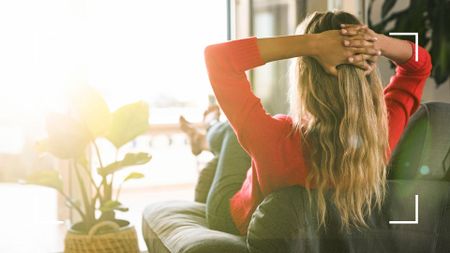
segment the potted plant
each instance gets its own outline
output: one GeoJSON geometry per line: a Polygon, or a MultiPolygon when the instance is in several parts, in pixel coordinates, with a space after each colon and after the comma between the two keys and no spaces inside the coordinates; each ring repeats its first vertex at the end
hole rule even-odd
{"type": "Polygon", "coordinates": [[[27,178],[27,183],[51,187],[60,193],[65,199],[67,203],[79,216],[81,220],[73,225],[66,234],[65,253],[82,252],[128,252],[132,253],[139,252],[135,228],[128,221],[116,219],[116,212],[125,212],[129,210],[119,201],[120,192],[123,182],[144,177],[142,173],[134,171],[129,173],[120,185],[116,191],[113,187],[114,174],[118,171],[131,166],[147,164],[151,159],[151,155],[143,152],[126,154],[121,158],[106,164],[102,159],[102,153],[96,141],[101,137],[109,141],[117,151],[126,144],[147,131],[149,127],[148,120],[149,115],[147,103],[137,102],[123,106],[111,113],[106,103],[100,94],[93,87],[83,86],[72,92],[69,100],[70,114],[53,113],[46,118],[46,126],[48,137],[38,143],[38,149],[43,152],[48,152],[59,159],[67,161],[68,168],[74,176],[81,196],[81,201],[73,199],[67,194],[64,188],[60,172],[53,169],[44,169],[36,171],[27,178]],[[91,165],[93,161],[87,158],[95,159],[99,168],[95,168],[96,176],[92,175],[91,165]]]}

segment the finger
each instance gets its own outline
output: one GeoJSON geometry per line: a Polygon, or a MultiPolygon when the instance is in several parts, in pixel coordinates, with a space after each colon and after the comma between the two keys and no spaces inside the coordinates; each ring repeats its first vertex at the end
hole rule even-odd
{"type": "Polygon", "coordinates": [[[354,60],[353,56],[351,56],[347,58],[348,63],[353,63],[354,61],[354,60]]]}
{"type": "Polygon", "coordinates": [[[372,56],[377,56],[381,55],[381,51],[377,49],[369,47],[349,47],[350,51],[354,54],[364,54],[372,56]]]}
{"type": "Polygon", "coordinates": [[[365,54],[361,54],[359,55],[355,55],[348,58],[348,62],[352,64],[361,68],[367,68],[367,59],[371,56],[363,55],[365,54]]]}
{"type": "Polygon", "coordinates": [[[326,72],[334,76],[337,76],[337,70],[336,66],[331,66],[327,68],[326,67],[326,72]]]}
{"type": "Polygon", "coordinates": [[[379,57],[377,56],[370,56],[370,54],[366,60],[370,65],[375,64],[376,64],[376,61],[377,63],[379,57]]]}
{"type": "Polygon", "coordinates": [[[367,28],[367,26],[363,25],[356,25],[354,26],[344,25],[344,27],[341,26],[341,34],[346,35],[355,35],[359,34],[361,30],[363,30],[367,28]]]}
{"type": "Polygon", "coordinates": [[[366,70],[365,70],[364,74],[367,76],[368,75],[373,71],[375,70],[376,66],[376,64],[374,63],[370,64],[368,64],[369,68],[366,70]]]}
{"type": "Polygon", "coordinates": [[[368,26],[363,24],[341,24],[340,26],[342,29],[346,29],[359,30],[368,28],[368,26]]]}
{"type": "Polygon", "coordinates": [[[369,27],[365,24],[342,24],[340,25],[342,28],[353,27],[360,27],[364,28],[369,27]]]}
{"type": "Polygon", "coordinates": [[[352,62],[358,64],[356,63],[360,63],[364,61],[365,61],[365,57],[367,57],[363,54],[358,54],[351,57],[353,58],[352,62]]]}
{"type": "Polygon", "coordinates": [[[352,65],[356,67],[365,71],[366,69],[367,71],[367,64],[363,62],[352,62],[354,63],[349,63],[352,65]]]}
{"type": "Polygon", "coordinates": [[[365,62],[362,62],[358,64],[356,64],[357,67],[365,71],[371,71],[371,67],[369,63],[368,65],[368,63],[364,61],[365,62]]]}
{"type": "Polygon", "coordinates": [[[348,63],[352,65],[365,71],[369,70],[370,69],[370,65],[367,62],[363,61],[355,61],[353,57],[349,57],[348,59],[348,63]]]}
{"type": "Polygon", "coordinates": [[[344,28],[340,30],[340,33],[343,35],[357,35],[358,33],[358,31],[354,29],[344,28]]]}
{"type": "Polygon", "coordinates": [[[374,42],[369,41],[365,40],[352,40],[344,39],[343,41],[343,45],[347,47],[372,47],[374,46],[374,42]]]}
{"type": "Polygon", "coordinates": [[[373,30],[368,27],[366,27],[361,29],[360,28],[359,33],[364,34],[368,34],[373,36],[377,34],[373,31],[373,30]]]}
{"type": "Polygon", "coordinates": [[[341,29],[344,29],[348,31],[355,32],[363,31],[367,29],[368,29],[367,25],[355,24],[342,24],[341,27],[341,29]]]}
{"type": "Polygon", "coordinates": [[[370,34],[364,33],[359,33],[361,34],[353,35],[354,36],[348,35],[344,35],[344,38],[347,40],[366,40],[372,42],[374,42],[378,40],[379,39],[375,36],[370,34]]]}
{"type": "Polygon", "coordinates": [[[363,27],[358,27],[352,28],[350,27],[346,28],[342,28],[340,29],[340,33],[341,35],[352,36],[362,35],[371,36],[373,40],[377,40],[377,34],[374,32],[369,28],[365,26],[363,27]]]}

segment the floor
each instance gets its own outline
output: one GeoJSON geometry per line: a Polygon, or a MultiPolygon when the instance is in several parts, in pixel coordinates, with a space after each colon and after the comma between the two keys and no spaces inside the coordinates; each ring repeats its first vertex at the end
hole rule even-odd
{"type": "Polygon", "coordinates": [[[17,253],[26,253],[33,252],[40,253],[55,252],[62,249],[63,236],[65,233],[65,224],[56,221],[57,213],[56,192],[50,189],[41,187],[12,184],[0,184],[0,198],[2,204],[0,210],[0,252],[17,253]]]}
{"type": "MultiPolygon", "coordinates": [[[[15,253],[54,253],[63,251],[63,242],[65,233],[69,224],[57,221],[56,193],[53,190],[42,187],[13,184],[0,184],[0,198],[1,202],[0,211],[0,252],[15,253]]],[[[194,195],[194,184],[183,184],[185,185],[152,187],[144,189],[130,189],[123,192],[122,198],[124,202],[131,210],[127,213],[123,213],[120,217],[130,220],[135,227],[138,233],[140,249],[145,253],[146,247],[141,234],[141,217],[145,206],[153,202],[161,201],[170,199],[185,200],[192,200],[194,195]]]]}

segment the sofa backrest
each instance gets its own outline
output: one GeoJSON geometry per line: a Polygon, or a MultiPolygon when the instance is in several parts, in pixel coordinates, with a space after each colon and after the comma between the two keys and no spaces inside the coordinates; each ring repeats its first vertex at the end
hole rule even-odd
{"type": "MultiPolygon", "coordinates": [[[[326,231],[322,226],[319,230],[317,223],[317,209],[314,202],[310,205],[306,189],[298,186],[289,187],[271,194],[267,197],[254,213],[248,230],[247,241],[249,252],[286,253],[335,253],[352,252],[385,253],[420,253],[425,252],[448,253],[450,249],[450,183],[442,181],[398,180],[393,180],[388,183],[389,193],[386,197],[382,210],[374,213],[367,219],[369,229],[352,229],[349,234],[340,231],[340,218],[333,205],[327,200],[328,211],[326,231]],[[415,224],[415,194],[419,195],[417,224],[415,224]],[[409,221],[413,224],[389,224],[389,221],[409,221]]],[[[313,200],[316,192],[312,191],[313,200]]]]}
{"type": "Polygon", "coordinates": [[[248,231],[247,245],[250,252],[375,252],[439,252],[450,252],[450,185],[449,174],[450,160],[449,156],[450,142],[450,104],[438,103],[423,104],[411,120],[391,158],[388,191],[382,210],[373,212],[367,220],[370,229],[354,229],[348,233],[340,231],[340,217],[330,199],[332,192],[328,193],[327,202],[327,229],[318,228],[316,204],[314,200],[315,191],[312,191],[312,202],[310,203],[306,190],[299,186],[290,187],[270,194],[259,206],[253,215],[248,231]],[[407,221],[412,224],[390,224],[390,221],[407,221]],[[417,218],[415,195],[418,195],[417,218]]]}
{"type": "Polygon", "coordinates": [[[450,182],[450,104],[446,103],[433,102],[422,104],[418,110],[411,118],[397,146],[391,156],[389,179],[415,179],[438,180],[446,179],[450,182]]]}

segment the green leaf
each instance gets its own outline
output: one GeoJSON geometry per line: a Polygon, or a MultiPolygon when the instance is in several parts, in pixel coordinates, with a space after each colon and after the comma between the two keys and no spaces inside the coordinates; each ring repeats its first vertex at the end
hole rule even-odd
{"type": "Polygon", "coordinates": [[[111,114],[107,104],[104,99],[98,91],[92,87],[87,85],[82,85],[74,88],[70,93],[70,103],[72,111],[87,128],[91,134],[91,138],[102,136],[107,133],[110,127],[111,121],[111,114]]]}
{"type": "Polygon", "coordinates": [[[102,204],[102,206],[98,209],[102,212],[108,212],[112,211],[117,210],[117,211],[126,212],[129,210],[128,208],[123,206],[119,201],[113,200],[109,200],[102,204]]]}
{"type": "Polygon", "coordinates": [[[112,115],[112,122],[108,133],[106,137],[110,142],[114,144],[116,148],[120,148],[122,146],[135,138],[140,135],[148,131],[149,126],[148,122],[149,118],[149,110],[148,105],[144,102],[140,101],[135,103],[129,104],[122,107],[115,111],[112,115]]]}
{"type": "Polygon", "coordinates": [[[124,182],[135,179],[140,179],[145,177],[146,176],[142,173],[136,172],[132,172],[122,181],[124,182]]]}
{"type": "Polygon", "coordinates": [[[49,114],[46,120],[46,126],[48,135],[48,139],[44,140],[38,144],[38,149],[45,150],[51,153],[61,159],[65,159],[78,158],[83,155],[89,141],[89,134],[86,128],[81,125],[78,121],[66,115],[54,113],[53,114],[49,114]]]}
{"type": "Polygon", "coordinates": [[[70,208],[75,208],[73,207],[81,208],[81,204],[79,200],[71,199],[72,202],[71,202],[68,200],[65,201],[65,205],[70,208]]]}
{"type": "Polygon", "coordinates": [[[123,159],[119,161],[110,164],[103,168],[99,168],[98,170],[98,174],[102,176],[105,176],[113,173],[126,167],[138,165],[142,165],[148,163],[151,159],[151,155],[147,154],[149,153],[139,152],[141,153],[127,153],[123,159]]]}
{"type": "Polygon", "coordinates": [[[63,182],[62,182],[60,174],[56,171],[51,169],[46,169],[42,170],[39,170],[34,172],[30,175],[27,177],[26,182],[28,184],[32,184],[39,185],[52,188],[57,190],[59,191],[63,191],[63,182]]]}
{"type": "Polygon", "coordinates": [[[77,159],[77,163],[81,166],[85,168],[88,168],[90,163],[90,161],[89,161],[87,156],[82,156],[77,159]]]}
{"type": "Polygon", "coordinates": [[[386,0],[383,2],[381,14],[382,18],[386,17],[386,16],[389,12],[394,6],[396,4],[396,0],[386,0]]]}

